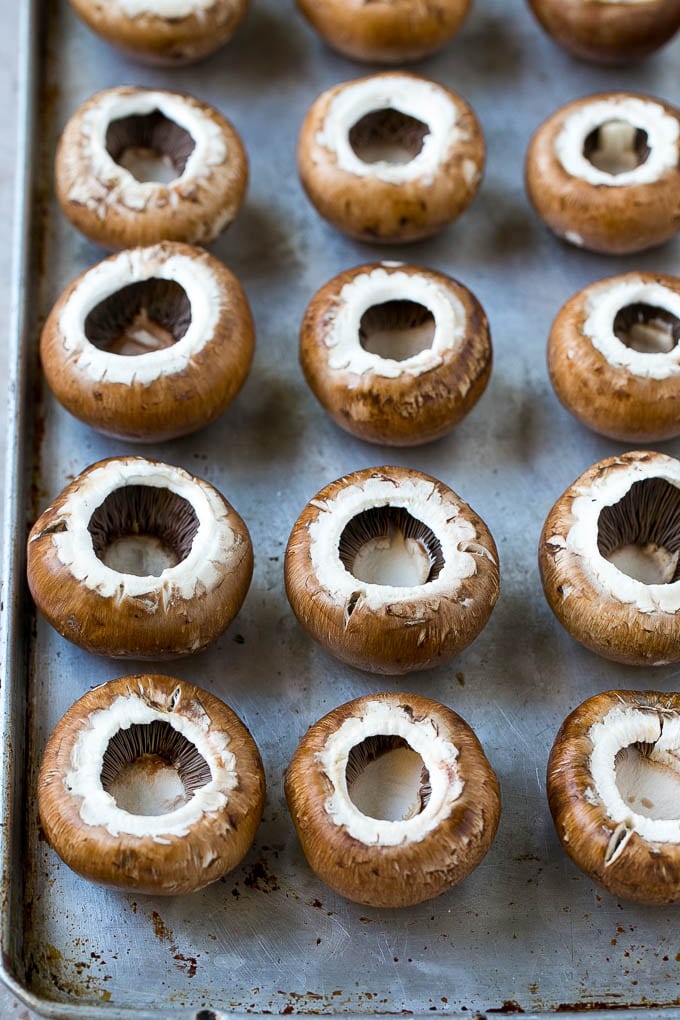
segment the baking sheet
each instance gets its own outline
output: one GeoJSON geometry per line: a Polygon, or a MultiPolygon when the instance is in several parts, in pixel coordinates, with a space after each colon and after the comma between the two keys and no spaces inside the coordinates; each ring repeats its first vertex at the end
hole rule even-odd
{"type": "MultiPolygon", "coordinates": [[[[631,1007],[639,1015],[680,1017],[680,941],[677,908],[650,909],[619,902],[597,889],[565,857],[554,833],[543,790],[547,754],[562,718],[586,696],[612,687],[676,690],[679,669],[636,670],[605,662],[575,645],[552,618],[541,593],[536,564],[537,537],[551,503],[591,462],[622,450],[622,445],[590,435],[560,408],[550,389],[544,364],[545,339],[553,316],[566,298],[590,281],[630,268],[678,272],[679,242],[641,256],[617,260],[576,251],[557,242],[533,217],[522,192],[522,162],[529,135],[542,119],[569,98],[621,86],[680,102],[680,41],[642,65],[613,71],[587,67],[568,58],[543,37],[521,2],[479,0],[457,41],[415,69],[460,91],[475,107],[486,132],[489,160],[481,195],[459,222],[426,244],[383,249],[348,241],[321,222],[305,200],[295,174],[295,137],[307,107],[324,87],[368,72],[324,47],[284,0],[258,0],[234,43],[200,66],[171,72],[143,69],[116,54],[78,22],[65,1],[26,0],[24,50],[42,38],[38,62],[26,75],[29,122],[20,195],[15,330],[18,340],[11,390],[9,533],[3,625],[3,975],[21,999],[45,1016],[189,1018],[251,1013],[537,1013],[631,1007]],[[72,476],[100,457],[145,450],[98,436],[69,417],[40,385],[36,354],[40,323],[65,284],[103,255],[66,225],[51,196],[50,170],[57,133],[78,104],[96,90],[122,83],[152,84],[191,92],[223,110],[242,134],[251,158],[251,187],[241,217],[211,249],[241,278],[253,306],[259,340],[253,370],[244,390],[219,422],[195,436],[148,448],[148,453],[206,477],[235,505],[250,527],[257,561],[252,587],[240,616],[211,651],[160,668],[206,687],[227,701],[248,724],[262,752],[269,784],[266,814],[251,854],[233,874],[192,897],[169,899],[122,895],[89,885],[62,865],[39,834],[34,780],[47,736],[67,707],[90,686],[149,665],[98,660],[70,646],[33,616],[22,580],[25,527],[72,476]],[[318,883],[302,858],[284,802],[281,775],[303,731],[326,711],[354,696],[386,689],[417,691],[450,705],[473,725],[502,783],[503,811],[497,840],[481,866],[461,887],[435,901],[403,911],[379,911],[348,903],[318,883]],[[417,467],[446,481],[485,518],[500,548],[503,593],[487,629],[450,665],[402,679],[376,678],[336,663],[302,634],[285,600],[282,577],[284,545],[296,516],[315,491],[347,471],[387,463],[417,467]],[[481,402],[451,436],[421,449],[385,451],[338,432],[308,393],[297,364],[297,331],[306,303],[321,283],[348,267],[385,256],[445,270],[472,288],[488,311],[495,345],[494,376],[481,402]]],[[[677,440],[662,446],[678,456],[677,440]]]]}

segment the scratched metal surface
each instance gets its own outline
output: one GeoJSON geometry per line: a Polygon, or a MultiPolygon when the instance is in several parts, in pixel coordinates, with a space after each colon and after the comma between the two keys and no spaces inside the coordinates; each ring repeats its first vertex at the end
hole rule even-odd
{"type": "MultiPolygon", "coordinates": [[[[583,698],[609,687],[674,689],[679,670],[637,671],[607,663],[576,646],[555,624],[541,594],[535,561],[537,535],[551,503],[587,465],[622,448],[589,435],[563,412],[550,391],[544,366],[544,343],[553,314],[578,287],[624,269],[678,270],[680,243],[636,258],[614,261],[563,247],[533,218],[522,192],[522,161],[529,134],[547,114],[571,97],[611,87],[629,87],[680,102],[680,40],[642,66],[611,72],[574,63],[543,38],[519,0],[480,0],[462,33],[443,53],[418,65],[420,71],[460,91],[477,109],[487,136],[490,162],[481,195],[461,221],[430,242],[391,251],[391,256],[443,269],[472,287],[490,315],[495,347],[494,378],[479,405],[451,436],[420,450],[386,452],[343,435],[326,419],[304,385],[297,363],[297,329],[304,307],[316,288],[341,269],[381,256],[381,250],[347,241],[323,224],[304,200],[294,169],[294,138],[307,106],[322,88],[365,71],[328,51],[299,20],[289,0],[259,0],[234,43],[200,67],[170,72],[144,70],[116,55],[77,22],[66,2],[31,3],[49,38],[37,98],[42,141],[36,159],[36,191],[26,196],[36,269],[18,295],[27,315],[26,342],[16,357],[15,490],[10,503],[10,594],[5,619],[4,729],[6,838],[2,924],[4,978],[33,1009],[50,1016],[207,1017],[215,1013],[546,1012],[633,1006],[647,1017],[680,1002],[680,942],[677,909],[647,909],[618,902],[593,887],[561,853],[545,803],[544,774],[548,751],[561,720],[583,698]],[[71,476],[100,457],[138,448],[101,438],[69,418],[48,394],[37,400],[32,382],[38,325],[66,283],[101,254],[66,225],[50,197],[49,172],[57,131],[78,104],[97,89],[127,82],[174,87],[194,93],[225,111],[242,133],[251,157],[252,179],[247,205],[231,230],[212,249],[240,276],[253,305],[258,335],[256,362],[244,391],[219,422],[197,435],[148,451],[209,478],[234,503],[249,524],[256,553],[255,579],[241,614],[212,651],[162,668],[207,687],[230,703],[250,727],[263,755],[270,788],[265,818],[250,856],[232,875],[191,898],[157,899],[117,894],[91,886],[67,871],[39,835],[35,805],[35,776],[45,739],[66,708],[88,687],[143,666],[96,659],[68,645],[27,610],[20,573],[25,518],[41,510],[71,476]],[[347,903],[319,884],[303,861],[282,797],[282,773],[305,727],[350,697],[389,688],[421,692],[450,704],[474,726],[501,780],[504,805],[498,839],[482,865],[464,885],[434,902],[404,911],[377,911],[347,903]],[[499,544],[504,592],[486,631],[454,664],[401,680],[380,680],[337,664],[303,636],[286,604],[282,580],[283,551],[291,525],[305,502],[325,483],[352,469],[388,462],[415,466],[443,478],[483,515],[499,544]],[[37,437],[32,465],[22,454],[33,430],[37,437]]],[[[680,442],[663,448],[680,455],[680,442]]]]}

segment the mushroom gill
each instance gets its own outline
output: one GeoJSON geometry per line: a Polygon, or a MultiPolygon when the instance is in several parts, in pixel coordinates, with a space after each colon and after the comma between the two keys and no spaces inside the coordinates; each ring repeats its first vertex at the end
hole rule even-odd
{"type": "Polygon", "coordinates": [[[613,119],[601,124],[586,137],[583,148],[583,155],[598,170],[615,176],[631,171],[646,162],[651,151],[648,144],[648,135],[643,129],[637,128],[626,121],[613,119]]]}
{"type": "Polygon", "coordinates": [[[643,303],[635,303],[621,308],[614,319],[613,330],[618,339],[629,348],[644,354],[668,353],[675,348],[680,341],[680,319],[665,309],[643,303]]]}
{"type": "Polygon", "coordinates": [[[359,329],[359,338],[361,346],[366,351],[379,357],[399,361],[408,359],[431,347],[436,327],[434,316],[429,309],[417,302],[402,299],[388,301],[369,307],[362,316],[359,329]]]}
{"type": "Polygon", "coordinates": [[[407,164],[417,157],[422,150],[426,137],[431,132],[427,124],[398,110],[386,108],[372,111],[360,118],[349,131],[349,143],[356,156],[363,162],[369,164],[384,162],[395,166],[407,164]]]}
{"type": "Polygon", "coordinates": [[[174,567],[189,555],[200,523],[196,512],[187,500],[168,489],[141,485],[129,485],[113,490],[94,512],[88,524],[88,528],[96,556],[113,570],[138,576],[158,576],[169,567],[174,567]]]}
{"type": "Polygon", "coordinates": [[[636,742],[620,750],[616,755],[615,764],[616,785],[623,800],[635,813],[654,820],[680,818],[680,748],[658,754],[655,744],[636,742]]]}
{"type": "Polygon", "coordinates": [[[127,170],[140,182],[152,181],[156,183],[165,184],[181,176],[195,147],[195,142],[189,132],[156,109],[147,114],[134,114],[111,121],[108,125],[105,142],[107,152],[117,164],[127,170]]]}
{"type": "Polygon", "coordinates": [[[173,280],[157,278],[149,278],[125,286],[106,297],[93,308],[85,318],[84,331],[87,338],[94,346],[109,353],[127,356],[134,356],[169,347],[181,340],[188,330],[192,319],[191,304],[185,290],[173,280]]]}
{"type": "Polygon", "coordinates": [[[366,583],[402,587],[425,585],[438,577],[444,565],[444,556],[440,541],[429,527],[412,516],[404,507],[380,506],[368,509],[358,514],[347,523],[340,538],[338,552],[343,565],[356,579],[366,583]]]}
{"type": "Polygon", "coordinates": [[[648,478],[634,483],[622,499],[614,505],[602,508],[598,521],[598,547],[600,554],[625,574],[645,584],[672,584],[680,578],[680,489],[661,478],[648,478]]]}
{"type": "Polygon", "coordinates": [[[365,815],[375,819],[393,821],[407,820],[421,813],[430,799],[431,790],[429,773],[420,755],[410,747],[407,741],[398,736],[377,734],[368,737],[351,749],[346,766],[346,780],[349,797],[355,807],[365,815]]]}

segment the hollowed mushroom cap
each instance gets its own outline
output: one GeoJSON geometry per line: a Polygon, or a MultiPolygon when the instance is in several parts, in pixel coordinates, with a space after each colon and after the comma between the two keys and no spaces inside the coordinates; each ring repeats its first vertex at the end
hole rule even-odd
{"type": "Polygon", "coordinates": [[[356,60],[381,63],[397,63],[419,59],[439,49],[456,34],[468,13],[473,0],[432,0],[416,5],[410,0],[372,0],[371,4],[362,0],[297,0],[297,6],[317,32],[336,50],[356,60]]]}
{"type": "Polygon", "coordinates": [[[499,593],[498,554],[492,537],[482,519],[447,486],[428,475],[401,467],[383,467],[354,472],[326,486],[308,503],[292,529],[285,556],[285,580],[288,599],[300,623],[314,639],[344,663],[376,673],[401,674],[438,665],[470,644],[486,625],[499,593]]]}
{"type": "Polygon", "coordinates": [[[51,846],[71,869],[87,879],[124,890],[154,895],[177,895],[198,890],[235,868],[251,847],[263,811],[265,779],[259,752],[248,730],[229,707],[207,691],[168,676],[136,675],[119,678],[89,691],[70,708],[58,724],[47,743],[38,780],[38,806],[42,827],[51,846]]]}
{"type": "Polygon", "coordinates": [[[601,281],[583,289],[564,305],[553,324],[548,345],[548,364],[552,385],[564,407],[591,429],[610,437],[630,442],[665,440],[680,434],[680,282],[676,277],[646,273],[631,273],[601,281]]]}
{"type": "Polygon", "coordinates": [[[528,0],[530,8],[546,32],[563,47],[578,57],[604,64],[621,64],[640,59],[664,45],[680,27],[680,8],[675,0],[528,0]]]}
{"type": "Polygon", "coordinates": [[[319,290],[306,310],[300,334],[300,360],[307,381],[318,400],[338,425],[364,440],[391,445],[415,445],[433,440],[449,431],[470,411],[485,389],[491,370],[492,351],[487,319],[481,305],[466,287],[439,272],[392,263],[364,265],[340,274],[319,290]]]}
{"type": "Polygon", "coordinates": [[[556,830],[565,850],[580,869],[615,896],[647,904],[665,904],[680,901],[680,693],[609,691],[584,701],[562,724],[550,755],[547,777],[547,792],[556,830]]]}
{"type": "Polygon", "coordinates": [[[190,96],[166,91],[125,86],[101,91],[84,103],[67,123],[56,151],[55,187],[62,210],[74,226],[94,242],[111,249],[153,244],[163,239],[204,245],[215,239],[235,218],[244,199],[248,174],[247,158],[242,142],[231,124],[216,110],[190,96]],[[169,181],[156,180],[159,159],[167,165],[169,181]],[[149,173],[144,163],[147,159],[155,161],[149,173]]]}
{"type": "Polygon", "coordinates": [[[201,249],[166,241],[156,246],[123,251],[81,274],[63,293],[47,319],[41,338],[41,358],[47,381],[58,400],[81,421],[105,433],[129,440],[158,441],[177,437],[203,427],[218,417],[238,393],[249,371],[254,347],[254,329],[248,302],[238,280],[220,262],[201,249]]]}
{"type": "Polygon", "coordinates": [[[298,165],[302,184],[319,214],[338,229],[358,239],[386,243],[418,240],[432,235],[456,219],[476,196],[483,174],[485,151],[483,134],[473,110],[466,101],[443,86],[417,76],[400,72],[388,72],[335,86],[320,95],[307,113],[298,142],[298,165]]]}
{"type": "Polygon", "coordinates": [[[222,633],[240,609],[252,578],[253,558],[250,536],[242,519],[213,486],[179,468],[139,457],[123,457],[100,461],[87,469],[68,485],[34,525],[28,539],[28,583],[38,609],[62,636],[91,652],[119,658],[170,658],[202,650],[222,633]]]}
{"type": "Polygon", "coordinates": [[[548,514],[539,544],[539,562],[545,595],[558,620],[577,641],[606,658],[636,665],[660,665],[680,660],[680,462],[662,454],[638,451],[597,462],[570,486],[548,514]]]}
{"type": "Polygon", "coordinates": [[[92,0],[70,0],[72,6],[91,29],[108,42],[122,49],[141,61],[157,65],[178,66],[193,63],[213,53],[230,39],[243,19],[249,6],[249,0],[107,0],[103,3],[92,0]]]}
{"type": "Polygon", "coordinates": [[[621,91],[590,96],[567,104],[551,116],[533,135],[526,160],[526,191],[536,211],[552,231],[571,244],[601,253],[622,254],[637,252],[666,242],[680,230],[680,114],[674,106],[651,97],[621,91]]]}
{"type": "Polygon", "coordinates": [[[500,813],[500,792],[497,778],[473,730],[460,716],[437,702],[416,695],[387,693],[365,696],[341,706],[313,725],[302,739],[287,770],[285,785],[287,801],[305,856],[316,875],[331,888],[351,900],[375,907],[407,907],[436,897],[462,881],[482,860],[494,840],[500,813]],[[409,810],[405,817],[401,811],[403,796],[397,789],[402,766],[409,810]],[[390,765],[370,776],[371,767],[384,755],[390,755],[390,765]],[[360,808],[355,784],[362,776],[371,793],[364,790],[360,808]],[[392,802],[386,810],[381,801],[384,786],[392,802]],[[400,764],[389,752],[404,756],[400,764]]]}

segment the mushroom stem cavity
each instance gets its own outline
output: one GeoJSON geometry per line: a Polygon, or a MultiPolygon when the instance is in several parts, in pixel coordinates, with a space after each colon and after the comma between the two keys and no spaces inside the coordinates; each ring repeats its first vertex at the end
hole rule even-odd
{"type": "Polygon", "coordinates": [[[189,801],[198,789],[208,784],[212,778],[210,766],[192,743],[166,721],[156,720],[146,725],[132,724],[127,728],[118,730],[110,739],[102,761],[101,780],[103,788],[116,802],[117,807],[134,815],[157,816],[171,812],[189,801]]]}
{"type": "Polygon", "coordinates": [[[419,754],[401,737],[376,735],[367,738],[352,748],[348,757],[346,769],[346,778],[348,793],[352,802],[364,815],[378,820],[399,821],[410,819],[421,813],[429,801],[431,790],[428,770],[419,754]]]}
{"type": "Polygon", "coordinates": [[[125,356],[135,356],[170,347],[184,337],[192,321],[191,303],[184,288],[175,281],[153,277],[127,285],[112,293],[92,309],[86,317],[83,329],[88,340],[101,351],[125,356]]]}
{"type": "Polygon", "coordinates": [[[160,110],[156,109],[146,114],[134,114],[111,121],[108,126],[105,143],[107,152],[117,164],[130,172],[137,181],[167,184],[181,176],[196,143],[188,131],[167,117],[160,110]]]}
{"type": "Polygon", "coordinates": [[[623,801],[628,804],[633,812],[651,819],[676,819],[680,817],[680,748],[661,754],[656,753],[656,745],[636,743],[624,748],[617,754],[615,765],[616,783],[623,801]]]}
{"type": "Polygon", "coordinates": [[[621,308],[614,319],[613,330],[616,336],[626,347],[644,354],[668,354],[680,343],[680,318],[663,308],[643,303],[635,303],[621,308]]]}
{"type": "Polygon", "coordinates": [[[634,483],[618,502],[601,510],[598,521],[598,548],[602,556],[624,573],[645,584],[671,584],[680,578],[680,489],[661,478],[648,478],[634,483]]]}
{"type": "Polygon", "coordinates": [[[113,490],[93,513],[88,525],[95,555],[112,570],[137,576],[160,576],[164,570],[181,562],[189,555],[199,526],[197,514],[187,499],[167,489],[141,485],[130,485],[113,490]]]}
{"type": "Polygon", "coordinates": [[[421,153],[426,136],[430,133],[430,128],[420,120],[394,108],[386,108],[371,111],[360,118],[349,130],[349,143],[356,156],[365,164],[385,163],[396,166],[408,164],[421,153]]]}
{"type": "Polygon", "coordinates": [[[366,583],[399,587],[411,587],[423,585],[436,579],[444,566],[444,558],[441,544],[432,530],[414,517],[403,507],[384,506],[367,509],[351,519],[342,532],[339,544],[339,556],[346,569],[357,579],[366,583]]]}
{"type": "Polygon", "coordinates": [[[614,176],[634,170],[646,161],[650,153],[647,132],[624,120],[612,119],[606,121],[591,132],[585,139],[583,153],[586,159],[597,169],[614,176]]]}
{"type": "Polygon", "coordinates": [[[409,300],[397,299],[370,306],[360,319],[359,338],[361,347],[368,352],[382,358],[400,362],[411,358],[432,347],[436,326],[435,319],[431,311],[420,303],[409,300]]]}

